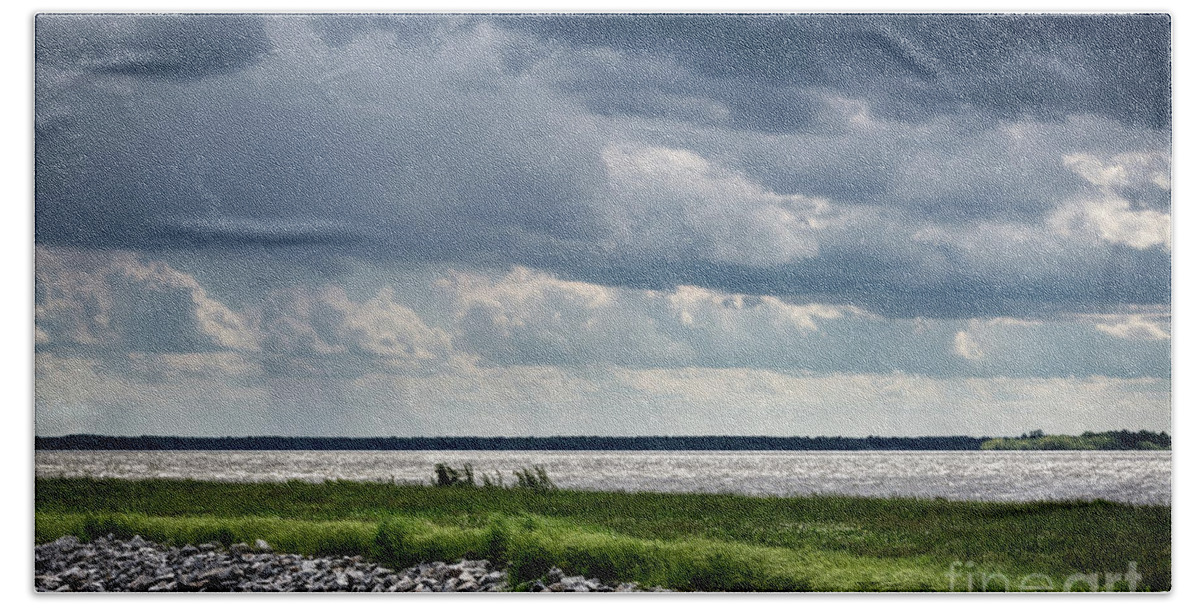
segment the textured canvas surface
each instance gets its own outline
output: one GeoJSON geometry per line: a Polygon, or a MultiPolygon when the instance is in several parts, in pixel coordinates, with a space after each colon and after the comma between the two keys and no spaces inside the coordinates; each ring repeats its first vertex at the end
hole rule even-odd
{"type": "Polygon", "coordinates": [[[503,14],[40,14],[35,20],[36,588],[48,591],[299,591],[649,589],[740,591],[1162,591],[1171,589],[1171,18],[1164,14],[503,14]],[[145,564],[117,562],[141,550],[145,564]]]}

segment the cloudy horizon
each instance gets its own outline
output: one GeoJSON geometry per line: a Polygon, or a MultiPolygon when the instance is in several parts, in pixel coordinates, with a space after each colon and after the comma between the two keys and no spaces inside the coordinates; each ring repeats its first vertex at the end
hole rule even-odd
{"type": "Polygon", "coordinates": [[[36,434],[412,436],[449,435],[979,435],[1171,428],[1171,139],[1170,18],[1165,15],[729,15],[553,16],[485,15],[40,15],[35,23],[36,434]]]}

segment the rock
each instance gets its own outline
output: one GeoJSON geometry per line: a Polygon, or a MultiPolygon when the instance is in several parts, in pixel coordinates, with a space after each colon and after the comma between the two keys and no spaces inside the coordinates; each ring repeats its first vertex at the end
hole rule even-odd
{"type": "Polygon", "coordinates": [[[69,550],[78,546],[80,542],[78,538],[74,536],[63,536],[49,544],[49,545],[61,551],[69,550]]]}
{"type": "Polygon", "coordinates": [[[404,592],[413,590],[417,585],[417,583],[408,577],[404,577],[394,585],[387,590],[391,592],[404,592]]]}
{"type": "Polygon", "coordinates": [[[273,551],[272,546],[266,541],[262,539],[256,539],[254,544],[254,548],[257,552],[264,553],[269,553],[273,551]]]}
{"type": "MultiPolygon", "coordinates": [[[[230,545],[229,551],[221,551],[215,543],[169,549],[137,537],[126,541],[109,536],[87,544],[69,536],[35,547],[35,589],[39,591],[141,591],[155,592],[208,591],[278,592],[299,591],[421,592],[442,591],[450,592],[501,591],[509,588],[508,573],[484,560],[464,560],[450,564],[439,562],[417,564],[400,572],[369,562],[360,556],[311,558],[260,551],[271,546],[259,538],[252,547],[243,543],[230,545]]],[[[532,591],[588,592],[593,591],[639,591],[635,583],[602,584],[599,580],[567,575],[554,567],[540,579],[527,584],[532,591]]]]}
{"type": "Polygon", "coordinates": [[[87,573],[82,569],[76,566],[58,575],[69,584],[82,583],[87,579],[87,573]]]}
{"type": "Polygon", "coordinates": [[[222,581],[231,580],[237,578],[241,575],[241,570],[233,567],[226,567],[222,568],[214,568],[203,572],[196,577],[199,579],[213,580],[222,581]]]}
{"type": "Polygon", "coordinates": [[[155,579],[142,573],[127,585],[130,591],[145,591],[155,583],[155,579]]]}

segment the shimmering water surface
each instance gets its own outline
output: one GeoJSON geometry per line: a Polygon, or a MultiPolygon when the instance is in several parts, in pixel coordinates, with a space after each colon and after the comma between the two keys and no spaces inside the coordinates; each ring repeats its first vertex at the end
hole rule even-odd
{"type": "Polygon", "coordinates": [[[228,481],[324,480],[329,479],[392,481],[399,483],[429,482],[435,463],[472,464],[478,473],[500,471],[511,484],[512,470],[541,464],[559,487],[608,490],[729,493],[784,496],[818,494],[937,497],[1005,501],[1094,498],[1141,504],[1169,504],[1171,499],[1171,452],[1092,452],[836,451],[373,451],[37,451],[35,458],[37,476],[84,476],[126,478],[187,478],[228,481]]]}

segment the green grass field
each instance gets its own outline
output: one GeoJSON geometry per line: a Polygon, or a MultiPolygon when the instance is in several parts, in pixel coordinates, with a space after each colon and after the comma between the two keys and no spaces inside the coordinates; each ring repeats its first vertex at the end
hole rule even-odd
{"type": "MultiPolygon", "coordinates": [[[[1058,591],[1074,580],[1073,590],[1090,590],[1094,579],[1103,591],[1107,573],[1126,573],[1134,562],[1139,590],[1164,591],[1171,587],[1170,507],[1091,502],[994,503],[895,498],[887,499],[824,496],[780,498],[727,495],[638,493],[417,486],[351,482],[224,483],[183,480],[113,480],[40,478],[35,485],[35,537],[39,544],[69,533],[85,538],[111,533],[171,544],[268,540],[277,550],[307,554],[360,554],[399,567],[419,561],[482,557],[509,564],[514,577],[528,581],[554,564],[571,573],[687,590],[937,591],[956,590],[1018,590],[1051,587],[1058,591]]],[[[1127,583],[1110,578],[1113,589],[1124,590],[1127,583]]]]}

